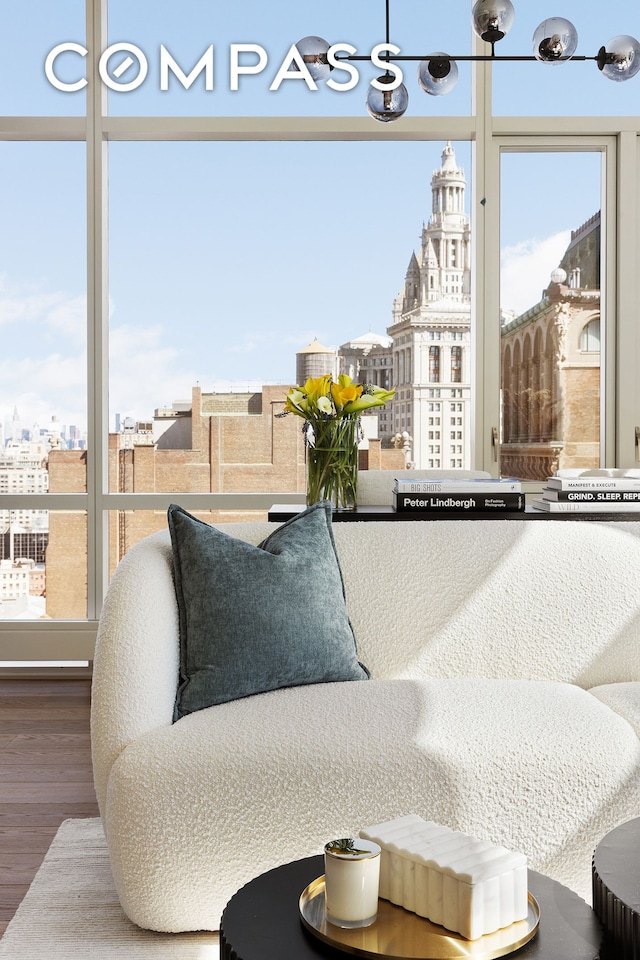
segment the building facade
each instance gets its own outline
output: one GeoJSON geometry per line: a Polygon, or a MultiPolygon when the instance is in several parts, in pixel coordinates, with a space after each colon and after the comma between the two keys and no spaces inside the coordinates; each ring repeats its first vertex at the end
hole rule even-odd
{"type": "Polygon", "coordinates": [[[559,468],[594,468],[600,465],[600,397],[601,393],[600,312],[600,216],[599,212],[571,234],[571,241],[540,302],[501,328],[501,352],[503,399],[501,467],[503,473],[525,479],[543,481],[559,468]]]}
{"type": "MultiPolygon", "coordinates": [[[[45,559],[49,535],[49,513],[45,510],[6,509],[0,511],[0,619],[43,616],[45,610],[44,601],[45,585],[44,581],[45,559]]],[[[37,442],[10,439],[0,450],[0,493],[12,495],[46,493],[49,488],[47,461],[50,446],[44,440],[37,442]]]]}
{"type": "Polygon", "coordinates": [[[470,344],[471,307],[470,256],[470,222],[465,210],[466,179],[463,170],[458,167],[453,146],[448,142],[442,153],[441,167],[434,172],[431,181],[432,200],[430,221],[422,227],[421,249],[411,255],[402,290],[394,302],[392,322],[387,331],[393,342],[393,372],[396,394],[391,406],[392,436],[408,434],[411,439],[411,455],[407,465],[420,469],[455,469],[470,466],[470,411],[471,389],[470,344]]]}
{"type": "MultiPolygon", "coordinates": [[[[274,496],[306,492],[307,467],[301,419],[293,415],[282,416],[288,387],[265,385],[259,393],[205,393],[193,386],[191,402],[179,401],[170,408],[157,408],[152,422],[131,423],[109,437],[109,491],[127,493],[226,493],[274,492],[274,496]]],[[[81,618],[86,616],[87,523],[85,513],[66,511],[49,512],[49,542],[46,557],[47,615],[58,618],[81,618]]],[[[128,550],[143,537],[166,527],[166,510],[116,510],[109,514],[109,552],[111,573],[128,550]]],[[[86,451],[57,449],[49,452],[49,490],[58,493],[77,491],[86,474],[86,451]]],[[[378,436],[370,431],[360,455],[361,469],[402,469],[402,453],[392,447],[384,451],[378,436]]],[[[209,523],[256,519],[256,511],[197,511],[209,523]]],[[[362,418],[376,425],[375,419],[362,418]]]]}

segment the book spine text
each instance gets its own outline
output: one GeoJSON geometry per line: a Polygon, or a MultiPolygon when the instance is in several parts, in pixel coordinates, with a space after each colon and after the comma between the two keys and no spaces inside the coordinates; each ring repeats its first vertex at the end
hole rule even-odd
{"type": "Polygon", "coordinates": [[[490,494],[466,494],[462,495],[438,494],[421,495],[411,494],[396,494],[396,511],[459,511],[466,512],[478,510],[487,511],[513,511],[524,510],[525,496],[521,493],[510,493],[494,495],[490,494]]]}

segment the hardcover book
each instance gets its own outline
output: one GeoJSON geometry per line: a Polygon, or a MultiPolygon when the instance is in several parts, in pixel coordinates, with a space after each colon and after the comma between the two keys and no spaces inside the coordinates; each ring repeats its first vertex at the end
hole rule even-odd
{"type": "Polygon", "coordinates": [[[610,489],[608,488],[588,490],[573,487],[568,489],[559,489],[543,488],[543,499],[547,501],[597,503],[625,502],[629,503],[640,502],[640,488],[633,490],[610,489]]]}
{"type": "Polygon", "coordinates": [[[541,499],[533,499],[531,505],[536,509],[551,512],[615,513],[634,513],[640,511],[640,501],[628,502],[608,502],[552,501],[541,499]]]}
{"type": "Polygon", "coordinates": [[[524,511],[525,497],[523,493],[469,493],[462,490],[459,494],[441,493],[415,494],[395,494],[395,510],[400,511],[410,511],[445,512],[449,511],[464,512],[481,511],[485,512],[524,511]]]}
{"type": "Polygon", "coordinates": [[[552,489],[565,490],[616,490],[627,491],[640,490],[640,470],[634,469],[625,470],[621,469],[607,469],[587,471],[571,470],[560,471],[547,479],[547,486],[552,489]]]}
{"type": "Polygon", "coordinates": [[[400,494],[454,493],[458,495],[486,493],[500,495],[507,493],[519,493],[522,489],[521,482],[514,478],[501,479],[483,478],[468,478],[416,479],[397,477],[394,484],[394,492],[400,494]]]}

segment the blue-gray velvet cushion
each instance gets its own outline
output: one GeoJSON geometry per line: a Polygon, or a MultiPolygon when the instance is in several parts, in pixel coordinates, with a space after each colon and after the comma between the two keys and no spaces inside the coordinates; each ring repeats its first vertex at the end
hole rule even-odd
{"type": "Polygon", "coordinates": [[[368,671],[357,659],[355,637],[346,609],[343,580],[332,533],[330,503],[317,503],[278,528],[258,546],[238,540],[195,518],[175,504],[168,510],[180,628],[180,681],[176,700],[175,719],[212,705],[283,687],[322,682],[368,679],[368,671]]]}

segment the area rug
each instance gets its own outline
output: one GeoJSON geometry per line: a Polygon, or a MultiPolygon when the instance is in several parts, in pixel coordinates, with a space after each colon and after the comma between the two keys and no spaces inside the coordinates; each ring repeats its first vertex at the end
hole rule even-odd
{"type": "Polygon", "coordinates": [[[61,825],[43,862],[26,895],[0,942],[0,960],[111,960],[117,958],[132,960],[219,960],[219,938],[217,933],[160,934],[140,929],[127,919],[120,906],[112,879],[104,833],[99,819],[77,819],[66,821],[61,825]]]}

